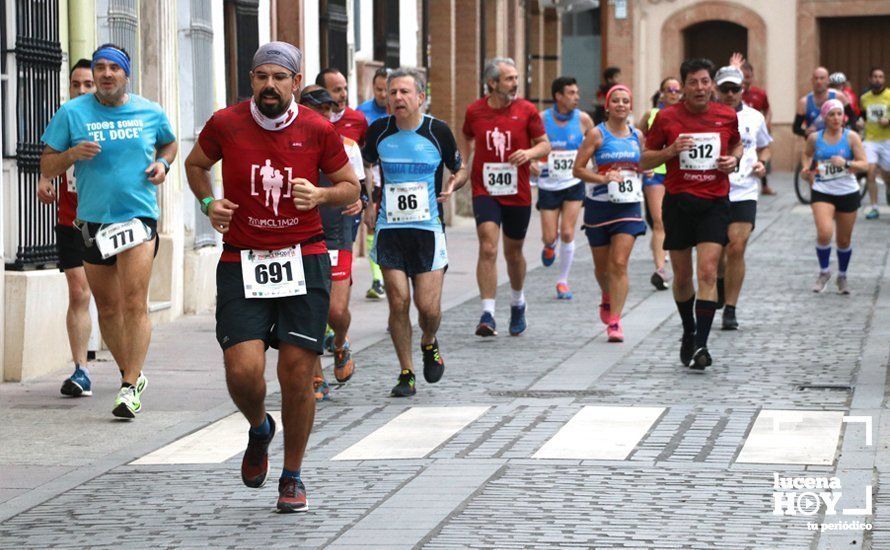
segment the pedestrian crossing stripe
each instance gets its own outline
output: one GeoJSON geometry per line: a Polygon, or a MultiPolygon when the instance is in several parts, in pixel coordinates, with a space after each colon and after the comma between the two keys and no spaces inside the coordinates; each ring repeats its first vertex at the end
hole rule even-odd
{"type": "MultiPolygon", "coordinates": [[[[582,407],[535,451],[530,453],[532,459],[595,460],[627,460],[649,433],[656,428],[668,409],[664,407],[645,407],[598,405],[582,407]]],[[[756,417],[735,462],[746,464],[780,464],[829,465],[834,464],[845,412],[841,411],[764,410],[756,417]]],[[[335,461],[419,459],[425,458],[486,414],[491,406],[455,406],[451,407],[410,407],[333,457],[335,461]]],[[[248,423],[240,413],[235,413],[133,461],[133,465],[208,464],[222,463],[242,454],[247,442],[248,423]]],[[[280,411],[269,411],[276,420],[281,431],[280,411]]]]}

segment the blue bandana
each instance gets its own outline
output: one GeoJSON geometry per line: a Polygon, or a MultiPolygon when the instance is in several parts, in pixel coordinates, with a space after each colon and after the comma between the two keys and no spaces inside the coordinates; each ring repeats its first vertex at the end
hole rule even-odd
{"type": "Polygon", "coordinates": [[[130,61],[121,50],[108,46],[98,49],[93,55],[92,60],[92,68],[94,68],[97,61],[101,59],[113,62],[120,66],[124,71],[127,77],[130,77],[131,70],[130,61]]]}

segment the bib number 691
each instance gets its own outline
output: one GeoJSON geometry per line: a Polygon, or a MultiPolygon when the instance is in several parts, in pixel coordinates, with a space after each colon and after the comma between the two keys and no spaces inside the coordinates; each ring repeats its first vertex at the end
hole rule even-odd
{"type": "Polygon", "coordinates": [[[266,284],[270,282],[274,284],[278,284],[286,281],[289,282],[294,280],[292,267],[290,263],[286,263],[282,264],[277,262],[273,262],[268,264],[260,264],[255,266],[255,278],[257,283],[262,284],[266,284]]]}

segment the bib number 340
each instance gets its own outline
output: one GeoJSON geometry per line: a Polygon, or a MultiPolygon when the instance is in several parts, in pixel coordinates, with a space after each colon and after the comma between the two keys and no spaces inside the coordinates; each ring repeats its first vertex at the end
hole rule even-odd
{"type": "Polygon", "coordinates": [[[273,298],[302,295],[307,293],[304,271],[300,245],[275,251],[247,250],[241,251],[241,264],[245,298],[273,298]]]}
{"type": "Polygon", "coordinates": [[[483,183],[490,196],[496,196],[513,195],[518,193],[518,174],[517,167],[509,163],[485,163],[483,166],[483,183]]]}

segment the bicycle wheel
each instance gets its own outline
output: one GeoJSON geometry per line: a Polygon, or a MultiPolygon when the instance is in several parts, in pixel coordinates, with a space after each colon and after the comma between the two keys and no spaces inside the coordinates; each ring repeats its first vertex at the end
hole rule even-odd
{"type": "Polygon", "coordinates": [[[811,204],[811,187],[809,183],[805,178],[801,176],[802,165],[799,162],[795,168],[795,170],[793,179],[795,192],[798,199],[802,204],[811,204]]]}

